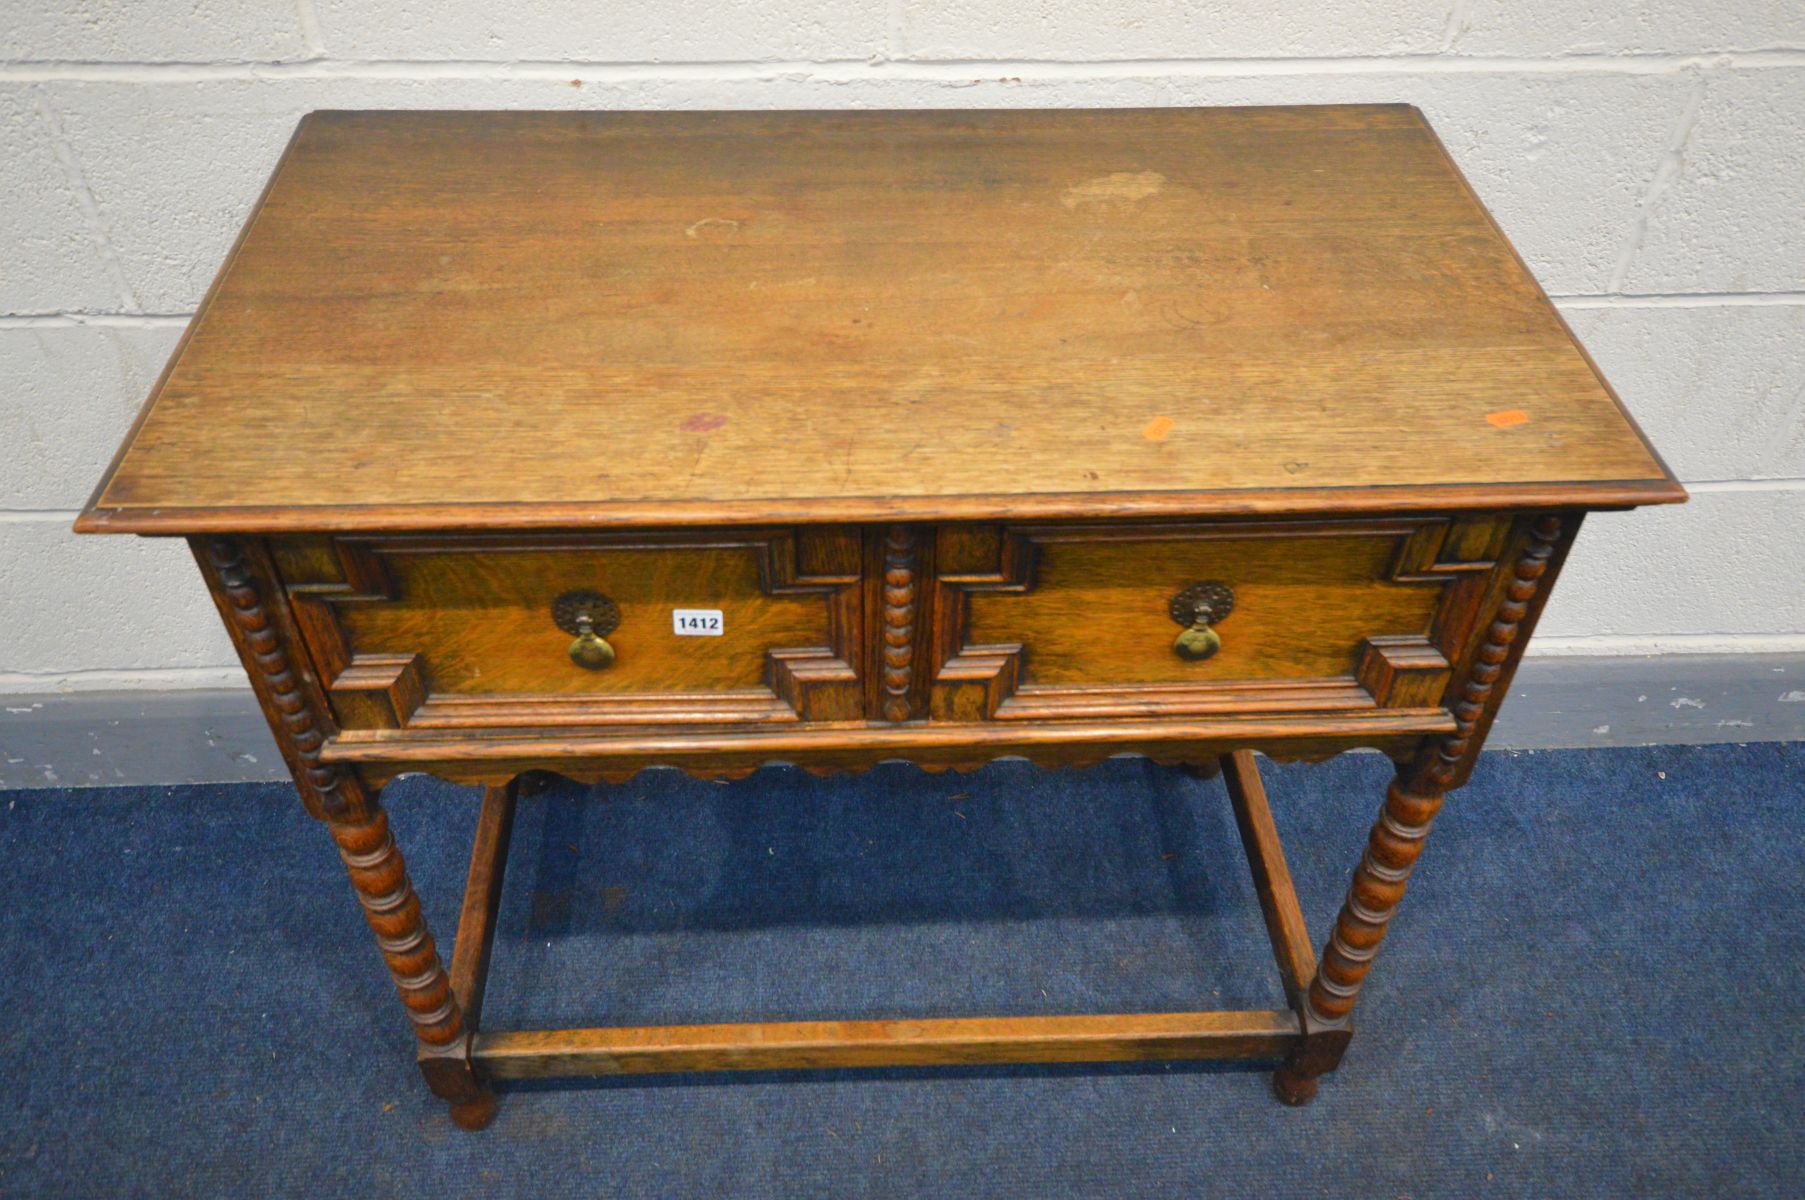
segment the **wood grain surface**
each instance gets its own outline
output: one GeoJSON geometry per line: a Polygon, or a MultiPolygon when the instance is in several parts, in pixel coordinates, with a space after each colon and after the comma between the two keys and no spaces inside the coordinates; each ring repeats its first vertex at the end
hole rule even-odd
{"type": "Polygon", "coordinates": [[[829,611],[821,596],[766,595],[761,589],[755,549],[675,546],[663,548],[420,553],[390,559],[399,595],[395,601],[339,605],[347,636],[360,654],[413,653],[424,659],[435,695],[677,693],[766,689],[767,655],[773,648],[827,646],[829,611]],[[606,635],[617,656],[605,670],[587,670],[573,663],[567,652],[573,637],[554,624],[551,607],[559,595],[587,588],[612,598],[620,611],[620,626],[606,635]],[[720,636],[682,637],[673,635],[672,608],[720,609],[725,616],[720,636]]]}
{"type": "Polygon", "coordinates": [[[1359,106],[1279,109],[866,113],[313,113],[299,129],[260,207],[79,528],[137,531],[551,527],[639,520],[695,523],[1305,511],[1660,502],[1682,495],[1413,108],[1359,106]]]}
{"type": "Polygon", "coordinates": [[[1254,710],[1192,718],[1108,718],[979,724],[921,723],[824,728],[806,725],[739,730],[670,728],[599,733],[570,729],[435,731],[428,735],[346,730],[323,748],[327,764],[352,766],[365,782],[379,785],[406,771],[422,771],[456,783],[500,784],[527,770],[549,770],[575,780],[621,782],[651,766],[677,767],[703,778],[741,778],[769,762],[793,763],[816,775],[863,770],[900,758],[927,770],[971,770],[1003,757],[1023,758],[1043,766],[1090,766],[1116,755],[1140,755],[1163,763],[1181,763],[1250,747],[1276,759],[1325,758],[1358,746],[1406,755],[1423,737],[1451,732],[1456,722],[1444,709],[1323,711],[1313,707],[1302,712],[1254,710]]]}
{"type": "Polygon", "coordinates": [[[820,1021],[749,1024],[508,1031],[477,1035],[472,1057],[486,1076],[505,1079],[588,1074],[629,1074],[687,1070],[760,1070],[994,1063],[1141,1061],[1178,1058],[1259,1058],[1277,1055],[1299,1040],[1298,1020],[1291,1012],[1255,1011],[966,1018],[876,1021],[820,1021]]]}
{"type": "Polygon", "coordinates": [[[1021,685],[1176,683],[1198,684],[1271,679],[1327,679],[1352,674],[1362,639],[1385,634],[1426,634],[1441,599],[1440,588],[1402,585],[1387,580],[1403,535],[1353,530],[1337,535],[1320,530],[1235,539],[1231,528],[1129,538],[1103,531],[1039,539],[1033,586],[1021,592],[977,592],[970,597],[966,641],[978,644],[1019,644],[1024,648],[1021,685]],[[1222,639],[1221,651],[1205,661],[1188,661],[1173,651],[1183,627],[1175,623],[1168,609],[1175,594],[1203,581],[1221,581],[1234,591],[1234,609],[1215,629],[1222,639]]]}

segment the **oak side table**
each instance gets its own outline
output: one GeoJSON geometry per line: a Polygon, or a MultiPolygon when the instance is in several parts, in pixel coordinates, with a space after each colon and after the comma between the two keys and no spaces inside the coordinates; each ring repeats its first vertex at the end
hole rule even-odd
{"type": "Polygon", "coordinates": [[[1444,795],[1465,781],[1584,513],[1685,498],[1413,107],[1357,106],[1143,111],[776,113],[315,113],[303,120],[194,321],[76,529],[187,538],[307,807],[334,838],[417,1035],[424,1078],[466,1129],[493,1117],[493,1079],[615,1072],[1230,1057],[1276,1060],[1279,1098],[1302,1104],[1344,1054],[1353,1005],[1444,795]],[[731,778],[776,761],[827,774],[900,758],[937,771],[1009,757],[1075,766],[1126,753],[1225,777],[1290,1007],[1259,1011],[489,1031],[479,1017],[518,780],[527,771],[618,782],[651,765],[731,778]],[[1313,952],[1252,755],[1317,759],[1360,746],[1385,751],[1398,768],[1321,958],[1313,952]],[[486,788],[453,955],[443,965],[378,801],[383,783],[409,771],[486,788]]]}

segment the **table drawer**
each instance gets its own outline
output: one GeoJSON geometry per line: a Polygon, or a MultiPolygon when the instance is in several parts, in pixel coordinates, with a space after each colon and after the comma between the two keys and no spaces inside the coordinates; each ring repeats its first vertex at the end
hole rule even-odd
{"type": "Polygon", "coordinates": [[[859,672],[860,539],[857,531],[831,528],[802,531],[483,537],[312,538],[276,541],[271,548],[338,723],[343,730],[495,729],[648,723],[687,724],[848,720],[864,715],[859,672]],[[720,629],[681,633],[673,620],[678,610],[716,611],[720,629]]]}
{"type": "Polygon", "coordinates": [[[929,710],[941,720],[996,720],[1125,715],[1174,715],[1312,709],[1426,708],[1439,706],[1510,528],[1507,519],[1408,519],[1377,521],[1018,527],[948,527],[937,537],[936,660],[929,710]],[[1202,597],[1208,608],[1201,625],[1194,602],[1202,597]]]}

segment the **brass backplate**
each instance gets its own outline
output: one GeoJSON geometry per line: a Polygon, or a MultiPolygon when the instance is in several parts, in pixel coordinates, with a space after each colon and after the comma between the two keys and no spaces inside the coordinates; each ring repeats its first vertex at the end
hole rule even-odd
{"type": "Polygon", "coordinates": [[[577,590],[561,594],[553,604],[552,615],[557,627],[574,637],[585,632],[583,619],[587,617],[588,631],[604,636],[619,627],[620,617],[618,606],[609,598],[595,591],[577,590]]]}
{"type": "Polygon", "coordinates": [[[1190,626],[1200,621],[1213,625],[1223,620],[1234,610],[1235,598],[1232,589],[1221,581],[1205,581],[1188,587],[1174,596],[1170,603],[1169,612],[1172,619],[1181,626],[1190,626]]]}

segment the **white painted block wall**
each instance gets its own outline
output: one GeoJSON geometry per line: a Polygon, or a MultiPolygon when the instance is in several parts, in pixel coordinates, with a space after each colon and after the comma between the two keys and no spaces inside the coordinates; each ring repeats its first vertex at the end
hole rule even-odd
{"type": "Polygon", "coordinates": [[[1696,498],[1688,507],[1595,518],[1543,625],[1534,652],[1628,654],[1805,650],[1805,0],[839,0],[549,0],[529,5],[430,0],[0,0],[0,692],[235,684],[236,667],[180,544],[69,535],[68,526],[188,318],[299,115],[315,107],[620,108],[1120,106],[1404,100],[1420,106],[1696,498]]]}

